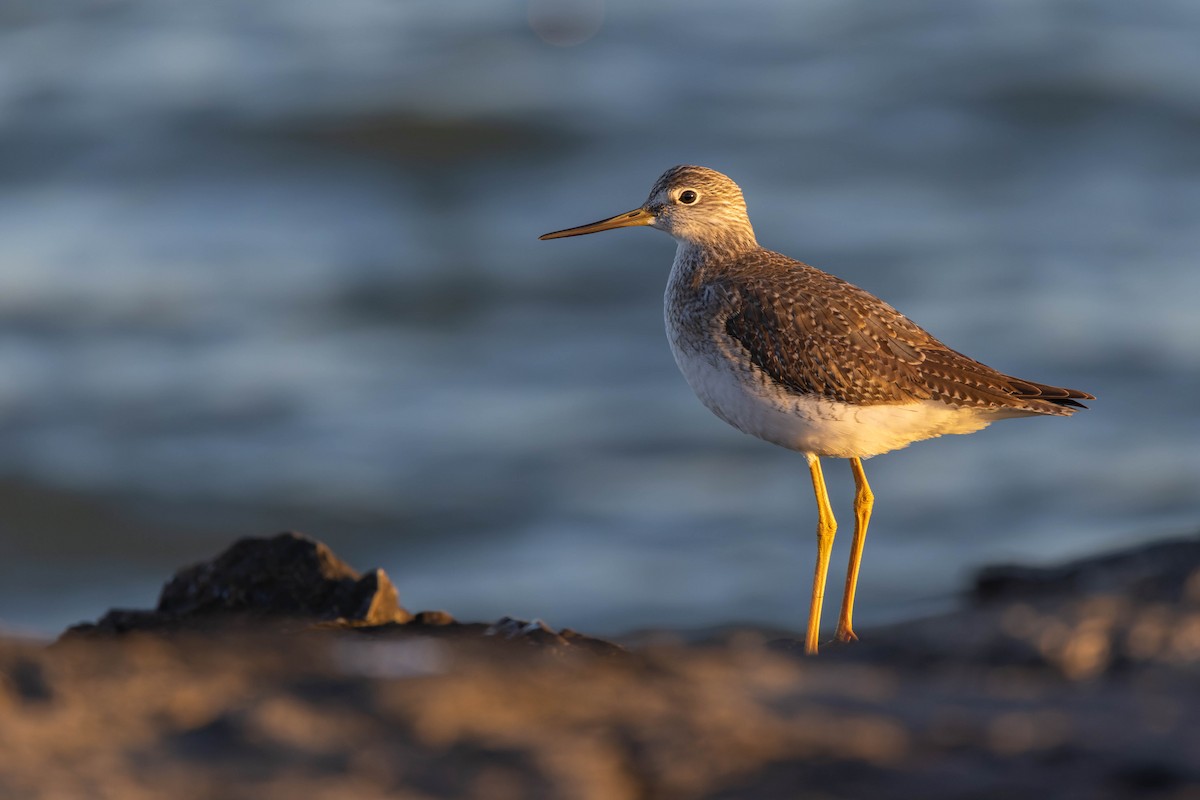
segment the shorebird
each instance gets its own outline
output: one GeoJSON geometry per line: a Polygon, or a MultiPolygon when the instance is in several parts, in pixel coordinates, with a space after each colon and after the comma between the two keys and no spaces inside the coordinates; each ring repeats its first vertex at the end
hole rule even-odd
{"type": "Polygon", "coordinates": [[[542,240],[587,234],[623,227],[650,226],[674,236],[678,244],[665,294],[665,322],[672,352],[684,377],[705,406],[735,429],[806,455],[817,506],[817,555],[805,643],[806,653],[818,652],[821,610],[836,525],[821,468],[820,457],[848,458],[855,482],[855,527],[835,641],[857,640],[852,625],[853,606],[865,539],[874,501],[861,460],[941,435],[971,433],[999,419],[1029,416],[1070,416],[1093,395],[1011,377],[953,350],[875,296],[833,275],[758,245],[740,187],[725,174],[703,167],[682,164],[666,171],[654,185],[645,203],[631,211],[590,224],[544,234],[542,240]]]}

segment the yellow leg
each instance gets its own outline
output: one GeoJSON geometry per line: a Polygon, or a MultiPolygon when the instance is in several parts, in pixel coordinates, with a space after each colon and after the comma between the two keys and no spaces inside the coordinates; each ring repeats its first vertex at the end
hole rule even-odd
{"type": "Polygon", "coordinates": [[[869,485],[860,459],[854,456],[850,461],[856,485],[855,508],[856,525],[851,549],[841,610],[835,640],[844,642],[858,640],[852,628],[852,617],[856,588],[869,520],[872,512],[874,497],[869,485]]]}
{"type": "Polygon", "coordinates": [[[818,519],[817,535],[818,549],[813,585],[806,639],[806,654],[817,654],[821,613],[830,555],[836,530],[836,524],[829,501],[819,460],[816,456],[808,455],[808,459],[814,492],[817,501],[818,519]]]}

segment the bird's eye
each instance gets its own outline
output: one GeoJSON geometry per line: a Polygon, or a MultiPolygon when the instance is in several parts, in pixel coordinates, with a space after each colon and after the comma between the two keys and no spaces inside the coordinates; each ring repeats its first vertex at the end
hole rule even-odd
{"type": "Polygon", "coordinates": [[[694,204],[698,199],[698,194],[693,190],[688,189],[681,192],[678,199],[680,203],[688,205],[694,204]]]}

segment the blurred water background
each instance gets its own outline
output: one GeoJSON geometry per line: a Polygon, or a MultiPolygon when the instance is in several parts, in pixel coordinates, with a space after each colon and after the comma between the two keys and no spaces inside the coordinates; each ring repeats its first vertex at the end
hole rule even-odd
{"type": "MultiPolygon", "coordinates": [[[[867,463],[877,500],[859,597],[859,628],[946,606],[972,569],[997,560],[1047,561],[1195,528],[1200,516],[1200,269],[1200,4],[1185,0],[1030,3],[1006,0],[606,1],[255,0],[10,0],[0,8],[0,620],[7,629],[51,633],[112,606],[148,606],[175,567],[213,554],[236,536],[299,528],[320,537],[359,567],[384,566],[412,608],[444,607],[461,618],[536,616],[596,633],[737,621],[800,627],[807,604],[816,518],[803,459],[730,430],[697,403],[675,368],[662,331],[661,297],[675,243],[650,229],[539,243],[537,234],[632,209],[664,168],[689,161],[724,170],[744,187],[760,241],[874,291],[956,348],[1024,378],[1087,389],[1101,398],[1076,418],[1003,422],[980,434],[928,442],[867,463]]],[[[837,461],[825,467],[842,527],[830,589],[838,590],[852,521],[850,470],[837,461]]]]}

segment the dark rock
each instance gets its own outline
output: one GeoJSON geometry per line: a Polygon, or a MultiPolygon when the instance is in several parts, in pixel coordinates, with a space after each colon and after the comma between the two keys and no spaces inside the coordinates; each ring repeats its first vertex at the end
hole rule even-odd
{"type": "Polygon", "coordinates": [[[563,628],[558,635],[563,641],[572,646],[589,652],[595,655],[608,656],[628,655],[629,651],[625,648],[603,639],[587,636],[569,628],[563,628]]]}
{"type": "Polygon", "coordinates": [[[237,541],[215,559],[183,569],[164,587],[155,611],[112,610],[96,623],[77,626],[70,633],[103,633],[207,627],[272,618],[288,618],[313,622],[338,620],[350,625],[378,625],[408,622],[413,616],[400,606],[397,591],[385,573],[378,568],[362,576],[334,555],[326,545],[302,535],[288,532],[268,538],[247,538],[237,541]]]}
{"type": "Polygon", "coordinates": [[[137,631],[148,631],[159,630],[172,625],[178,625],[177,621],[170,617],[154,611],[122,609],[111,609],[95,623],[82,623],[71,627],[66,633],[73,635],[90,635],[119,634],[137,631]]]}
{"type": "Polygon", "coordinates": [[[213,560],[180,570],[164,588],[155,611],[113,609],[95,623],[80,624],[68,630],[66,636],[107,636],[132,632],[174,633],[178,631],[224,633],[269,622],[276,631],[301,630],[348,630],[380,637],[423,637],[457,641],[462,640],[514,642],[554,649],[571,648],[599,655],[628,652],[617,645],[567,630],[557,633],[538,619],[532,623],[507,617],[494,624],[460,623],[446,611],[430,610],[413,615],[400,606],[397,591],[385,573],[378,569],[361,575],[335,556],[326,545],[297,533],[284,533],[268,538],[246,538],[236,542],[213,560]]]}
{"type": "MultiPolygon", "coordinates": [[[[862,641],[842,650],[822,649],[822,656],[921,669],[950,665],[961,667],[1007,667],[1044,671],[1075,681],[1155,669],[1176,671],[1197,670],[1200,661],[1200,536],[1137,546],[1051,567],[1001,566],[980,571],[967,604],[949,613],[868,631],[862,641]]],[[[799,644],[791,648],[775,644],[775,650],[800,652],[799,644]]]]}
{"type": "Polygon", "coordinates": [[[556,635],[543,620],[537,619],[530,621],[522,620],[506,616],[501,618],[491,625],[485,635],[494,636],[500,636],[506,639],[511,639],[534,636],[556,635]]]}
{"type": "Polygon", "coordinates": [[[248,538],[240,540],[215,559],[180,571],[164,588],[157,607],[159,613],[179,617],[220,613],[249,613],[321,619],[343,619],[370,624],[408,621],[412,616],[399,606],[397,591],[383,571],[377,569],[363,576],[339,559],[324,544],[295,533],[283,533],[271,538],[248,538]]]}
{"type": "Polygon", "coordinates": [[[586,636],[568,628],[556,632],[540,619],[532,622],[505,617],[492,624],[459,622],[444,611],[424,611],[414,616],[413,620],[405,624],[363,625],[346,626],[338,624],[324,625],[320,627],[350,628],[354,633],[382,639],[422,638],[464,644],[474,643],[488,647],[511,648],[520,651],[532,649],[553,652],[568,651],[603,657],[629,657],[630,651],[621,646],[605,640],[586,636]]]}
{"type": "Polygon", "coordinates": [[[485,632],[485,636],[501,638],[506,641],[556,648],[566,647],[583,650],[598,655],[628,654],[624,648],[607,641],[583,635],[569,628],[556,632],[540,619],[529,621],[512,618],[506,616],[489,626],[485,632]]]}
{"type": "Polygon", "coordinates": [[[1137,601],[1200,604],[1200,536],[1155,543],[1078,560],[1061,565],[1048,567],[1001,565],[984,568],[975,577],[972,598],[981,603],[1104,594],[1126,597],[1137,601]]]}

